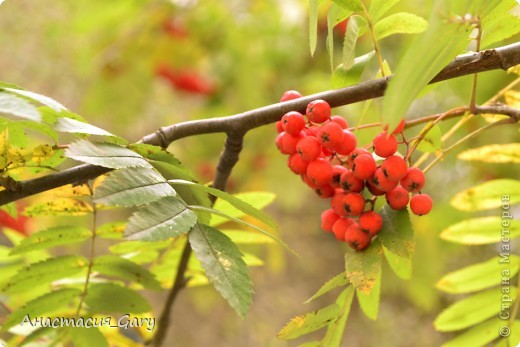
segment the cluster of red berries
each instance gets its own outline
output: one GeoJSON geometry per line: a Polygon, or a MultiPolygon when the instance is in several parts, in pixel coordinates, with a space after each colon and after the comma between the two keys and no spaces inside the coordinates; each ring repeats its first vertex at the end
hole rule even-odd
{"type": "MultiPolygon", "coordinates": [[[[330,207],[321,214],[321,226],[325,231],[333,233],[338,240],[344,241],[356,250],[365,249],[383,226],[383,218],[373,210],[377,197],[384,195],[389,206],[395,210],[405,209],[409,203],[411,211],[417,215],[424,215],[430,212],[432,205],[432,200],[429,195],[420,192],[425,183],[425,177],[420,169],[408,166],[407,161],[396,153],[399,145],[396,135],[402,133],[405,124],[404,119],[390,135],[385,129],[375,137],[369,149],[373,149],[375,156],[367,149],[358,147],[356,135],[348,130],[348,122],[340,116],[331,116],[331,107],[325,100],[316,100],[309,103],[306,109],[306,116],[296,111],[287,112],[276,125],[278,133],[276,144],[281,153],[289,155],[287,166],[322,198],[330,198],[330,207]],[[410,198],[411,193],[415,194],[410,198]]],[[[286,91],[281,99],[282,102],[302,97],[297,91],[286,91]]]]}

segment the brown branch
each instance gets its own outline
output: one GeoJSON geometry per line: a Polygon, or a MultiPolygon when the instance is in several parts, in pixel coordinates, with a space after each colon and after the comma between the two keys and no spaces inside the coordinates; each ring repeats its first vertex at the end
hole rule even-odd
{"type": "MultiPolygon", "coordinates": [[[[158,322],[158,329],[152,341],[153,347],[162,347],[171,322],[171,314],[174,302],[177,297],[179,292],[185,287],[187,280],[185,277],[185,273],[188,267],[188,262],[192,252],[192,249],[188,240],[187,240],[183,250],[179,264],[175,276],[173,285],[169,292],[158,322]]],[[[232,133],[227,136],[225,144],[218,163],[213,185],[214,188],[225,191],[228,179],[234,166],[238,162],[240,153],[242,149],[244,133],[232,133]]],[[[215,201],[215,197],[211,195],[212,203],[215,201]]]]}
{"type": "MultiPolygon", "coordinates": [[[[303,112],[310,101],[318,99],[326,100],[332,107],[336,107],[383,96],[388,83],[389,78],[381,78],[340,89],[314,94],[298,99],[271,105],[231,116],[190,121],[161,128],[156,132],[145,137],[139,142],[166,147],[172,142],[178,139],[195,135],[222,132],[230,134],[234,132],[244,134],[251,129],[278,121],[284,113],[294,110],[303,112]]],[[[520,63],[520,42],[507,46],[475,53],[462,55],[456,58],[441,71],[430,83],[434,83],[445,80],[486,71],[500,69],[507,69],[520,63]]],[[[68,184],[73,184],[94,178],[110,170],[90,165],[81,165],[61,172],[17,183],[16,190],[5,190],[0,192],[0,205],[68,184]]]]}

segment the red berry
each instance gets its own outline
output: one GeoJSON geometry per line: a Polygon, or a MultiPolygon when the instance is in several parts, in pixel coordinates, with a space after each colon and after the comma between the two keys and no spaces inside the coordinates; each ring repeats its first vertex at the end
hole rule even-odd
{"type": "Polygon", "coordinates": [[[348,130],[344,129],[343,132],[343,137],[339,143],[334,147],[335,152],[336,152],[341,155],[348,155],[356,148],[357,144],[357,139],[354,133],[353,133],[348,130]]]}
{"type": "Polygon", "coordinates": [[[303,160],[308,161],[312,161],[316,159],[320,156],[322,148],[317,138],[313,136],[306,136],[299,140],[296,146],[296,150],[303,160]]]}
{"type": "Polygon", "coordinates": [[[294,135],[298,135],[304,129],[306,124],[304,116],[300,112],[292,111],[287,113],[283,116],[281,120],[284,130],[288,133],[294,135]]]}
{"type": "Polygon", "coordinates": [[[348,159],[348,165],[351,169],[353,166],[353,162],[357,156],[358,157],[359,155],[366,154],[372,156],[372,154],[367,150],[363,148],[356,148],[349,154],[348,159]]]}
{"type": "Polygon", "coordinates": [[[397,150],[398,145],[397,140],[394,135],[387,136],[387,132],[383,131],[376,136],[373,141],[374,151],[378,156],[386,158],[394,154],[397,150]]]}
{"type": "Polygon", "coordinates": [[[317,137],[317,133],[319,129],[319,126],[316,126],[315,125],[308,127],[304,128],[303,132],[308,136],[312,136],[317,137]]]}
{"type": "Polygon", "coordinates": [[[283,126],[281,121],[277,121],[276,123],[276,127],[277,133],[280,133],[284,131],[283,126]]]}
{"type": "Polygon", "coordinates": [[[416,192],[422,189],[425,183],[425,177],[422,171],[419,168],[414,167],[407,169],[407,174],[401,179],[400,183],[403,188],[410,192],[416,192]]]}
{"type": "Polygon", "coordinates": [[[280,100],[280,102],[282,102],[292,100],[299,98],[303,97],[302,96],[298,91],[292,90],[287,90],[289,91],[285,91],[280,100]]]}
{"type": "Polygon", "coordinates": [[[343,117],[336,115],[330,118],[331,121],[336,123],[340,125],[342,129],[347,129],[348,127],[348,123],[343,117]]]}
{"type": "Polygon", "coordinates": [[[392,180],[399,181],[407,174],[408,167],[406,161],[402,158],[394,155],[385,159],[381,165],[381,168],[386,177],[392,180]]]}
{"type": "Polygon", "coordinates": [[[347,193],[342,199],[342,205],[343,213],[340,213],[340,215],[345,216],[359,216],[363,211],[365,207],[365,201],[362,195],[358,193],[347,193]]]}
{"type": "Polygon", "coordinates": [[[366,248],[370,245],[371,239],[370,233],[365,232],[356,222],[347,229],[344,236],[345,238],[345,242],[352,248],[356,250],[362,250],[366,248]]]}
{"type": "Polygon", "coordinates": [[[369,179],[366,184],[367,187],[371,194],[375,195],[373,196],[378,196],[385,195],[385,192],[380,190],[376,187],[374,185],[369,179]]]}
{"type": "Polygon", "coordinates": [[[363,190],[364,186],[364,181],[355,177],[355,176],[352,170],[346,170],[341,176],[340,181],[340,185],[343,190],[347,192],[360,192],[363,190]]]}
{"type": "Polygon", "coordinates": [[[321,186],[330,183],[332,179],[333,171],[331,163],[327,160],[319,158],[309,163],[307,170],[307,175],[310,180],[317,186],[321,186]]]}
{"type": "Polygon", "coordinates": [[[320,127],[317,134],[317,138],[322,146],[330,150],[332,150],[341,143],[344,139],[344,135],[341,126],[333,122],[329,122],[320,127]]]}
{"type": "Polygon", "coordinates": [[[402,187],[398,186],[386,193],[386,200],[388,204],[392,209],[396,210],[400,210],[406,208],[410,199],[409,192],[402,187]]]}
{"type": "Polygon", "coordinates": [[[359,219],[359,225],[363,230],[367,232],[372,236],[376,235],[381,229],[383,224],[383,220],[381,216],[377,212],[371,211],[366,212],[362,213],[359,219]]]}
{"type": "Polygon", "coordinates": [[[306,109],[306,114],[309,120],[314,123],[322,123],[329,119],[331,115],[331,110],[330,106],[326,101],[322,100],[316,100],[309,103],[306,109]]]}
{"type": "Polygon", "coordinates": [[[396,180],[392,180],[386,177],[383,172],[381,168],[378,168],[371,179],[371,183],[378,189],[383,192],[387,192],[393,189],[398,185],[398,181],[396,180]]]}
{"type": "Polygon", "coordinates": [[[341,216],[341,215],[345,215],[345,212],[344,212],[342,203],[343,199],[346,195],[347,194],[342,191],[343,190],[337,189],[334,196],[332,198],[330,202],[331,209],[337,214],[341,216]]]}
{"type": "Polygon", "coordinates": [[[355,223],[354,219],[349,218],[341,217],[333,224],[332,230],[336,238],[340,241],[344,241],[345,239],[345,234],[347,230],[351,225],[355,223]]]}
{"type": "Polygon", "coordinates": [[[277,138],[276,142],[278,147],[283,154],[292,154],[296,153],[296,146],[299,141],[303,138],[302,134],[295,136],[285,132],[283,132],[279,134],[280,139],[277,138]]]}
{"type": "Polygon", "coordinates": [[[303,160],[299,154],[295,153],[295,154],[291,155],[288,160],[288,165],[292,172],[299,175],[305,174],[308,166],[309,162],[303,160]]]}
{"type": "MultiPolygon", "coordinates": [[[[400,122],[392,132],[393,135],[398,134],[402,132],[404,130],[405,126],[405,121],[403,118],[400,122]]],[[[384,128],[385,131],[388,131],[388,126],[387,124],[384,128]]]]}
{"type": "Polygon", "coordinates": [[[318,186],[309,178],[307,174],[302,174],[301,177],[304,182],[308,186],[313,190],[318,188],[318,186]]]}
{"type": "Polygon", "coordinates": [[[334,165],[333,168],[333,174],[331,182],[331,185],[335,188],[340,188],[341,178],[341,177],[344,173],[348,171],[346,168],[340,165],[334,165]]]}
{"type": "Polygon", "coordinates": [[[321,198],[329,198],[333,196],[335,191],[335,190],[330,184],[327,184],[320,186],[315,189],[316,194],[321,198]]]}
{"type": "Polygon", "coordinates": [[[332,232],[332,228],[334,224],[340,217],[340,216],[335,213],[332,209],[328,209],[324,211],[323,211],[321,215],[321,227],[324,231],[328,232],[332,232]]]}
{"type": "Polygon", "coordinates": [[[428,214],[431,210],[433,205],[431,197],[427,194],[417,194],[413,196],[412,197],[410,203],[410,207],[413,213],[416,215],[420,216],[428,214]]]}
{"type": "Polygon", "coordinates": [[[366,180],[372,177],[376,171],[377,167],[375,160],[372,155],[363,154],[356,157],[353,161],[352,169],[353,173],[357,178],[362,180],[366,180]]]}

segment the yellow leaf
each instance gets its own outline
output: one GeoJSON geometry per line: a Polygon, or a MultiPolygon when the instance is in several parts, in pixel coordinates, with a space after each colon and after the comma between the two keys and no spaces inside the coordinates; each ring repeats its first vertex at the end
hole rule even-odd
{"type": "Polygon", "coordinates": [[[508,144],[494,144],[472,149],[467,150],[459,154],[458,157],[460,159],[470,161],[480,161],[490,163],[520,163],[520,143],[512,143],[508,144]]]}
{"type": "Polygon", "coordinates": [[[44,200],[44,202],[40,202],[33,204],[24,210],[24,214],[29,216],[48,215],[81,215],[92,212],[92,209],[90,205],[82,200],[70,198],[55,198],[51,200],[44,200]]]}

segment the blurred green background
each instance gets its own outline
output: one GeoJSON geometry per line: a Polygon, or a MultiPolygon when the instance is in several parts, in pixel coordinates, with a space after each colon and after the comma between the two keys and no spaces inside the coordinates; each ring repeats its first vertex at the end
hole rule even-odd
{"type": "MultiPolygon", "coordinates": [[[[305,0],[231,0],[225,1],[167,0],[95,0],[49,1],[8,0],[0,6],[0,79],[54,98],[95,125],[134,141],[160,127],[188,120],[230,115],[277,102],[286,89],[296,89],[305,95],[331,89],[331,73],[325,46],[326,25],[324,17],[320,20],[318,48],[313,58],[309,55],[307,4],[305,0]]],[[[277,340],[275,335],[291,317],[333,303],[335,292],[307,305],[301,304],[327,280],[342,271],[345,245],[340,244],[320,230],[320,214],[328,205],[305,186],[286,166],[286,160],[274,147],[276,132],[273,125],[260,128],[247,135],[244,150],[229,183],[230,192],[265,190],[277,193],[277,199],[268,211],[280,222],[282,238],[303,257],[296,258],[276,246],[253,249],[265,262],[265,266],[252,269],[256,295],[248,317],[241,321],[211,287],[198,287],[183,292],[175,306],[169,346],[294,346],[299,343],[277,340]]],[[[435,282],[447,272],[497,255],[493,246],[467,248],[447,243],[437,237],[444,227],[469,216],[455,210],[448,202],[456,192],[491,178],[520,176],[518,167],[457,161],[454,153],[449,157],[428,173],[425,191],[434,197],[435,207],[430,215],[414,219],[417,245],[414,260],[413,279],[406,281],[396,278],[387,267],[384,272],[380,313],[377,321],[369,321],[355,304],[347,325],[345,346],[399,346],[438,346],[451,335],[434,332],[432,323],[438,312],[459,297],[442,294],[435,289],[435,282]]],[[[204,135],[178,141],[169,148],[204,182],[211,180],[224,139],[223,135],[204,135]]],[[[412,106],[406,118],[414,118],[441,112],[468,103],[472,77],[464,77],[430,87],[412,106]]],[[[479,79],[478,102],[484,102],[514,78],[502,71],[483,73],[479,79]]],[[[491,143],[509,143],[518,138],[518,129],[513,126],[496,128],[466,143],[468,148],[491,143]]],[[[382,41],[382,52],[391,67],[395,67],[411,37],[397,35],[382,41]]],[[[391,12],[406,10],[428,18],[431,1],[402,0],[391,12]]],[[[335,109],[352,124],[364,113],[364,103],[335,109]]],[[[379,120],[379,101],[373,101],[366,110],[365,123],[379,120]]],[[[459,130],[458,138],[484,124],[484,120],[473,120],[459,130]]],[[[372,50],[369,38],[365,36],[359,40],[358,56],[372,50]]],[[[363,80],[374,78],[378,67],[374,58],[363,74],[363,80]]],[[[359,131],[359,143],[366,145],[378,130],[359,131]]],[[[335,30],[336,52],[341,53],[341,30],[335,30]]],[[[164,297],[152,297],[158,314],[164,297]]],[[[440,127],[445,131],[455,123],[449,120],[440,127]]],[[[409,131],[411,137],[420,132],[418,127],[409,131]]]]}

